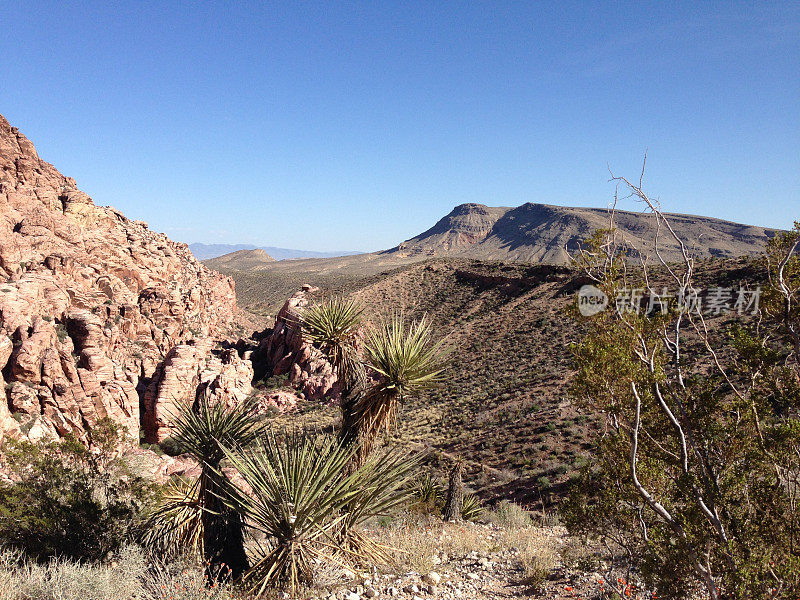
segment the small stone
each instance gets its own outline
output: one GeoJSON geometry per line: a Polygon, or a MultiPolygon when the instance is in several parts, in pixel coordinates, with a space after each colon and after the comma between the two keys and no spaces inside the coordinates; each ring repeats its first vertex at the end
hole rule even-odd
{"type": "Polygon", "coordinates": [[[378,596],[380,594],[374,588],[370,587],[366,587],[365,591],[364,592],[364,596],[368,598],[374,598],[378,596]]]}
{"type": "Polygon", "coordinates": [[[411,584],[404,587],[404,591],[407,593],[411,594],[415,594],[419,592],[420,591],[419,587],[415,584],[411,584]]]}
{"type": "Polygon", "coordinates": [[[422,581],[429,584],[435,585],[439,584],[441,580],[441,576],[435,571],[431,571],[431,572],[427,574],[422,577],[422,581]]]}
{"type": "Polygon", "coordinates": [[[476,580],[480,579],[480,576],[478,574],[474,573],[467,573],[467,578],[468,578],[472,580],[476,580]]]}
{"type": "Polygon", "coordinates": [[[357,593],[351,591],[347,593],[346,592],[344,599],[345,600],[361,600],[361,596],[357,593]]]}
{"type": "Polygon", "coordinates": [[[396,587],[389,587],[387,590],[387,594],[391,596],[396,596],[400,594],[400,590],[396,587]]]}

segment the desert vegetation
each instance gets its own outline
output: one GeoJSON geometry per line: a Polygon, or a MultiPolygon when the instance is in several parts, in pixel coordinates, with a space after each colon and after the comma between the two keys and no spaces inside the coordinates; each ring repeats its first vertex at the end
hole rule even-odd
{"type": "MultiPolygon", "coordinates": [[[[797,414],[800,398],[800,311],[797,304],[800,294],[800,224],[770,241],[762,263],[768,277],[758,310],[748,306],[759,317],[752,321],[736,322],[714,332],[709,328],[701,301],[712,303],[710,295],[699,295],[692,256],[685,248],[682,263],[662,264],[676,294],[668,297],[650,276],[647,266],[633,272],[625,262],[625,246],[611,227],[598,232],[576,258],[584,273],[611,299],[624,298],[638,288],[649,301],[641,311],[628,306],[586,317],[587,335],[572,347],[578,371],[574,383],[575,397],[584,408],[604,415],[607,425],[596,446],[596,455],[568,494],[561,511],[573,531],[598,536],[618,553],[617,561],[633,565],[649,587],[663,598],[686,598],[699,594],[709,598],[789,598],[800,593],[796,504],[800,443],[797,414]]],[[[663,234],[682,244],[657,206],[638,184],[619,178],[619,184],[651,209],[663,234]]],[[[752,298],[754,289],[739,294],[752,298]]]]}

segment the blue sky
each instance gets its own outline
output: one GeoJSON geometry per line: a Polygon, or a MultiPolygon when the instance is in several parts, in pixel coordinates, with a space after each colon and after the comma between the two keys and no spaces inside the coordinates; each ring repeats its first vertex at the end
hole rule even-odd
{"type": "Polygon", "coordinates": [[[319,250],[374,250],[389,247],[424,230],[460,202],[513,206],[528,202],[604,207],[614,194],[608,171],[637,177],[645,149],[649,149],[646,187],[670,211],[702,214],[766,226],[787,227],[800,216],[800,3],[594,2],[368,2],[362,3],[44,2],[7,0],[0,4],[0,112],[32,139],[43,157],[71,177],[99,204],[110,204],[181,241],[248,243],[319,250]]]}

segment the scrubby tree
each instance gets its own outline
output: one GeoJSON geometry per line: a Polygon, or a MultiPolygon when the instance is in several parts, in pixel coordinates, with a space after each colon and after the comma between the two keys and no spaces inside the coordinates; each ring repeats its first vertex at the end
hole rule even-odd
{"type": "Polygon", "coordinates": [[[38,560],[62,557],[85,561],[100,560],[134,538],[142,521],[145,509],[154,498],[156,487],[131,473],[122,459],[116,453],[116,446],[123,438],[123,430],[106,418],[95,425],[92,431],[92,449],[70,435],[63,439],[36,442],[6,439],[1,448],[3,470],[11,479],[0,483],[0,543],[22,550],[31,558],[38,560]]]}
{"type": "Polygon", "coordinates": [[[638,185],[620,177],[615,179],[653,212],[656,235],[652,267],[641,255],[638,263],[611,223],[609,229],[598,232],[575,257],[579,267],[610,300],[611,307],[587,318],[578,315],[588,332],[573,348],[578,371],[573,394],[584,408],[606,415],[606,428],[598,441],[595,459],[571,494],[562,512],[573,531],[594,534],[616,543],[663,598],[686,598],[701,589],[711,598],[789,598],[800,594],[800,525],[797,508],[800,479],[800,336],[800,260],[797,251],[800,240],[800,224],[770,242],[762,264],[769,275],[758,314],[725,327],[711,326],[702,310],[702,294],[696,295],[696,262],[660,209],[638,185]],[[683,260],[674,265],[660,259],[660,235],[667,236],[680,250],[683,260]],[[644,310],[615,306],[615,300],[629,298],[633,289],[645,297],[644,310]],[[662,283],[671,285],[673,298],[665,298],[662,283]]]}

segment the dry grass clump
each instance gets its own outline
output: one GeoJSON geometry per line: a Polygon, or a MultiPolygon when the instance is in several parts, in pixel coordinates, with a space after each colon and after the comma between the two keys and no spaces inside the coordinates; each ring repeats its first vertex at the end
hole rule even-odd
{"type": "Polygon", "coordinates": [[[559,538],[548,530],[531,526],[529,522],[521,526],[495,527],[467,522],[457,523],[445,523],[435,517],[405,514],[390,524],[376,529],[372,533],[375,540],[391,549],[390,553],[398,571],[413,571],[424,573],[434,569],[438,570],[447,569],[440,562],[462,559],[475,552],[482,555],[511,551],[523,570],[524,579],[528,580],[547,575],[558,562],[559,538]]]}
{"type": "Polygon", "coordinates": [[[515,548],[518,553],[516,557],[522,569],[522,583],[532,586],[536,586],[544,582],[551,571],[559,562],[559,545],[552,531],[536,527],[518,527],[501,530],[498,542],[501,547],[510,549],[515,548]]]}
{"type": "Polygon", "coordinates": [[[490,522],[494,523],[499,526],[507,528],[520,528],[530,526],[532,523],[529,511],[517,504],[503,499],[499,504],[496,509],[487,515],[490,522]]]}
{"type": "Polygon", "coordinates": [[[126,546],[110,564],[95,565],[60,559],[54,559],[43,565],[24,560],[18,552],[0,549],[0,596],[5,600],[230,600],[235,598],[231,590],[225,587],[206,588],[202,570],[198,566],[174,565],[167,568],[150,562],[140,548],[126,546]]]}

